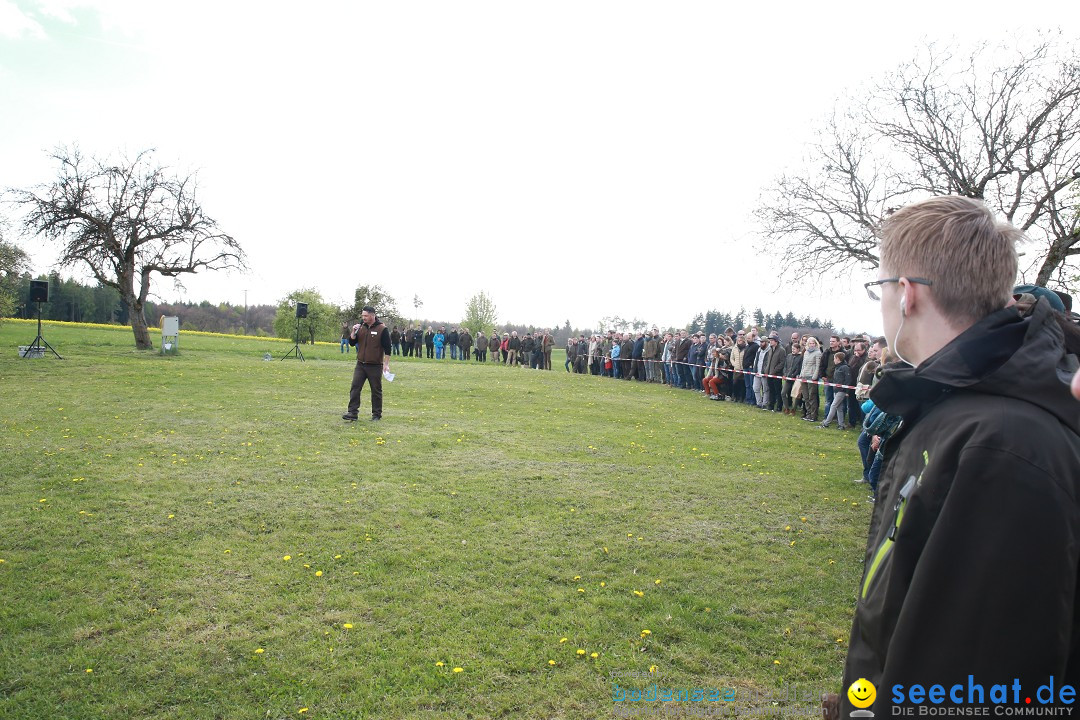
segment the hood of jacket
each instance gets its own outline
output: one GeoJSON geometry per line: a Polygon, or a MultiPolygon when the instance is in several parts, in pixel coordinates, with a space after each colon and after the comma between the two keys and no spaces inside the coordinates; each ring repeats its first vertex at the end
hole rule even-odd
{"type": "Polygon", "coordinates": [[[914,421],[929,407],[953,392],[970,391],[1013,398],[1034,404],[1053,415],[1073,432],[1080,435],[1080,403],[1071,396],[1069,385],[1077,366],[1077,358],[1065,351],[1063,333],[1045,299],[1040,299],[1029,317],[1024,317],[1014,308],[1006,308],[990,314],[962,333],[916,368],[902,363],[888,366],[870,394],[874,403],[887,413],[901,416],[908,421],[914,421]]]}

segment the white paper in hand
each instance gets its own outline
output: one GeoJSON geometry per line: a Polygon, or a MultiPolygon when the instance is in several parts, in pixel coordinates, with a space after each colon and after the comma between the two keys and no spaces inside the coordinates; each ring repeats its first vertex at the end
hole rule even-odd
{"type": "Polygon", "coordinates": [[[388,382],[393,382],[395,378],[395,374],[388,371],[384,369],[383,376],[388,382]]]}

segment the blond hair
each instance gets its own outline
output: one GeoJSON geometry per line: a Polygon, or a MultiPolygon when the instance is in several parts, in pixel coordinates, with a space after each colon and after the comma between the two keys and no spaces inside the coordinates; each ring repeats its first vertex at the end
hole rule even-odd
{"type": "Polygon", "coordinates": [[[880,227],[880,264],[887,274],[903,277],[921,277],[931,280],[930,298],[943,315],[958,324],[970,324],[1007,305],[1016,278],[1018,262],[1015,245],[1024,235],[1010,223],[998,222],[988,207],[982,201],[958,196],[943,196],[929,199],[906,206],[886,219],[880,227]]]}

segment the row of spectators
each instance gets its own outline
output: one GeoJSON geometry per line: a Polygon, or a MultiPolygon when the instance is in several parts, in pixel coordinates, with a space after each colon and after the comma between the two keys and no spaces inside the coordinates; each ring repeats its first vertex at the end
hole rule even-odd
{"type": "MultiPolygon", "coordinates": [[[[422,357],[426,349],[426,358],[441,360],[448,356],[450,360],[489,362],[536,369],[551,369],[551,352],[554,345],[554,336],[548,331],[532,333],[528,332],[522,337],[515,331],[499,335],[495,332],[489,337],[481,330],[474,336],[467,327],[452,327],[448,333],[445,327],[436,328],[429,326],[425,332],[418,326],[408,327],[403,331],[394,325],[390,333],[392,355],[422,357]]],[[[349,350],[347,328],[343,328],[341,351],[346,354],[349,350]]]]}
{"type": "MultiPolygon", "coordinates": [[[[862,413],[854,393],[857,385],[868,382],[863,370],[871,356],[871,342],[864,336],[850,337],[830,336],[827,348],[814,336],[793,333],[786,344],[775,331],[763,338],[755,328],[744,331],[729,328],[722,334],[661,333],[656,329],[635,334],[614,332],[569,340],[565,370],[620,379],[669,384],[673,387],[698,390],[714,400],[731,400],[790,415],[797,415],[810,422],[819,422],[820,386],[823,390],[827,424],[835,418],[840,429],[862,422],[862,413]]],[[[876,355],[884,345],[883,338],[874,343],[876,355]]]]}

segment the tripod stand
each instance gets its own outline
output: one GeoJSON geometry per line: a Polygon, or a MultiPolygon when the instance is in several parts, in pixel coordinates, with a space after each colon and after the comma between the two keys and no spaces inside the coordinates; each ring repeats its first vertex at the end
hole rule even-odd
{"type": "Polygon", "coordinates": [[[286,355],[281,358],[282,361],[295,353],[295,356],[303,362],[305,360],[303,355],[299,348],[299,317],[297,317],[296,322],[295,342],[293,347],[286,355]]]}
{"type": "Polygon", "coordinates": [[[41,301],[36,301],[37,307],[37,335],[32,343],[26,350],[23,356],[25,358],[31,357],[38,351],[43,352],[46,347],[59,359],[63,359],[47,341],[43,337],[41,330],[41,301]]]}

